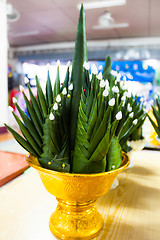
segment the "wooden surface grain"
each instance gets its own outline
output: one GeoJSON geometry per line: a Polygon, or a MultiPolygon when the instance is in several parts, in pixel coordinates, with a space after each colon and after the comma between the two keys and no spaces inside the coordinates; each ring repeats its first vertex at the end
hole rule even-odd
{"type": "MultiPolygon", "coordinates": [[[[97,240],[156,240],[160,239],[160,152],[156,151],[147,151],[145,150],[134,154],[134,168],[126,170],[118,175],[119,185],[116,189],[110,191],[98,200],[97,206],[104,219],[104,226],[102,231],[98,237],[94,239],[97,240]]],[[[0,240],[51,240],[56,239],[50,232],[48,224],[49,218],[51,214],[55,209],[57,204],[56,199],[46,191],[37,172],[32,169],[0,189],[0,240]]]]}

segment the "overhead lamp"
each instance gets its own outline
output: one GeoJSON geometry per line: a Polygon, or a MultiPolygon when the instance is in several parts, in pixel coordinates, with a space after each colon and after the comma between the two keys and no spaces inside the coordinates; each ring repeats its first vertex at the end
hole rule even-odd
{"type": "MultiPolygon", "coordinates": [[[[99,1],[89,2],[83,3],[83,5],[85,9],[94,9],[99,8],[110,7],[124,5],[126,4],[126,0],[107,0],[103,1],[99,1]]],[[[78,8],[79,10],[81,5],[79,4],[78,4],[78,8]]]]}

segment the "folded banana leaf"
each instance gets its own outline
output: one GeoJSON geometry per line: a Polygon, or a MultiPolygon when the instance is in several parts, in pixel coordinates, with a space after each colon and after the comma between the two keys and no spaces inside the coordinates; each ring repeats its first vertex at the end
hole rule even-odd
{"type": "Polygon", "coordinates": [[[120,146],[118,138],[115,135],[112,139],[109,149],[107,156],[107,171],[113,170],[119,168],[121,165],[122,159],[122,155],[121,150],[122,152],[121,146],[120,146]]]}

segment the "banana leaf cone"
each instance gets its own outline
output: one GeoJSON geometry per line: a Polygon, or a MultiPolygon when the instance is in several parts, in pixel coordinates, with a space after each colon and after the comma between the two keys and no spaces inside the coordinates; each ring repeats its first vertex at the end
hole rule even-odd
{"type": "Polygon", "coordinates": [[[122,150],[120,145],[119,142],[118,138],[115,136],[114,136],[111,142],[107,156],[107,171],[112,171],[110,170],[116,169],[120,167],[122,162],[122,150]]]}

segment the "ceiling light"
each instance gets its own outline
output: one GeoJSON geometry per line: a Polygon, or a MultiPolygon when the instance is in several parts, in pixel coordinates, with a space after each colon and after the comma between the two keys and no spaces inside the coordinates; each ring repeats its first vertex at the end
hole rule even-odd
{"type": "MultiPolygon", "coordinates": [[[[101,1],[89,2],[83,3],[85,9],[92,9],[99,8],[110,7],[124,5],[126,4],[126,0],[104,0],[106,1],[101,1]]],[[[78,9],[80,9],[80,4],[78,4],[78,9]]]]}
{"type": "Polygon", "coordinates": [[[15,10],[11,4],[7,4],[7,21],[10,22],[14,22],[18,20],[20,16],[20,14],[16,9],[15,10]]]}

